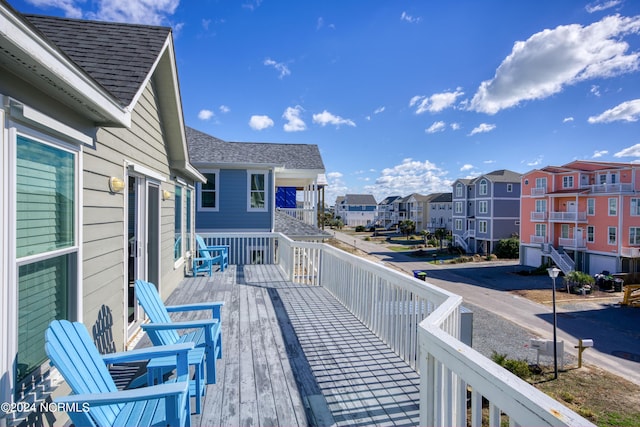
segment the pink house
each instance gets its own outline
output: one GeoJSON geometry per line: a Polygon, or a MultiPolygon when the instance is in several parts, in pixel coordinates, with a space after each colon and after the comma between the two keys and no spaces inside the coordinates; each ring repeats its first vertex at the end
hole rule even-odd
{"type": "Polygon", "coordinates": [[[640,164],[607,162],[575,161],[562,166],[549,166],[525,173],[522,178],[522,187],[520,217],[521,263],[531,266],[539,266],[549,258],[565,272],[573,269],[594,274],[604,271],[617,272],[637,272],[640,268],[637,261],[640,256],[640,164]]]}

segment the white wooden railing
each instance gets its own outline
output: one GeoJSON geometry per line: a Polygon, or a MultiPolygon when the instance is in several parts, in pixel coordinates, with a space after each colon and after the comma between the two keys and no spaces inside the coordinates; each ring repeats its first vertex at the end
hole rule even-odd
{"type": "Polygon", "coordinates": [[[554,221],[572,222],[575,221],[585,222],[587,219],[586,211],[576,212],[571,212],[553,211],[549,213],[549,220],[554,221]]]}
{"type": "Polygon", "coordinates": [[[575,262],[564,252],[560,253],[554,248],[552,244],[548,243],[544,243],[542,246],[542,252],[547,255],[549,255],[557,266],[566,274],[575,269],[575,262]]]}
{"type": "MultiPolygon", "coordinates": [[[[594,426],[590,422],[504,369],[460,341],[461,297],[430,284],[371,261],[361,258],[325,244],[293,241],[280,234],[261,233],[256,235],[246,234],[247,245],[260,241],[264,246],[274,249],[274,254],[262,258],[276,260],[293,282],[324,287],[364,324],[420,374],[420,425],[437,426],[482,426],[483,399],[489,401],[489,426],[499,426],[504,421],[513,426],[594,426]],[[471,400],[467,399],[467,392],[471,390],[471,400]]],[[[222,243],[228,238],[203,234],[207,241],[222,243]]],[[[241,249],[240,237],[235,233],[227,239],[241,249]]]]}

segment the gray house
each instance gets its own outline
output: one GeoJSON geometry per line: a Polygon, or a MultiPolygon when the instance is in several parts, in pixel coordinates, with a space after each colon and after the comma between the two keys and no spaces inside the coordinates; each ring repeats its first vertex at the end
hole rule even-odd
{"type": "Polygon", "coordinates": [[[520,197],[521,191],[520,174],[507,170],[497,170],[472,179],[459,179],[454,182],[452,199],[453,207],[453,241],[467,252],[480,253],[492,253],[498,240],[512,237],[519,232],[520,197]]]}
{"type": "MultiPolygon", "coordinates": [[[[139,331],[142,314],[135,301],[131,282],[138,277],[154,282],[162,295],[168,295],[182,278],[193,239],[194,185],[205,179],[189,162],[172,38],[171,28],[84,21],[40,16],[23,16],[0,0],[0,144],[0,174],[1,219],[0,318],[0,402],[44,399],[52,380],[44,349],[44,331],[52,319],[79,320],[86,325],[103,352],[124,350],[139,331]]],[[[41,418],[38,423],[59,423],[64,421],[41,418]]],[[[33,417],[37,414],[15,414],[18,422],[21,416],[33,417]]],[[[58,387],[56,393],[66,394],[65,387],[58,387]]]]}

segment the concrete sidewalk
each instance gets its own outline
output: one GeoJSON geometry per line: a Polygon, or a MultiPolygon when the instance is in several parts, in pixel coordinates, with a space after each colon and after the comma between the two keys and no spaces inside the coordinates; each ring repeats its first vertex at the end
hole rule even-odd
{"type": "MultiPolygon", "coordinates": [[[[513,294],[511,290],[524,289],[550,289],[553,281],[547,276],[523,276],[516,273],[524,268],[515,261],[504,261],[460,264],[436,264],[416,259],[405,254],[392,251],[382,244],[368,241],[340,232],[334,232],[337,239],[367,253],[392,268],[411,274],[413,270],[426,270],[427,282],[462,296],[465,302],[476,306],[517,325],[537,337],[548,340],[553,338],[553,310],[551,305],[540,304],[513,294]]],[[[620,299],[596,300],[587,300],[569,303],[556,303],[558,341],[565,340],[565,352],[574,357],[578,354],[574,348],[580,338],[594,339],[594,347],[583,354],[584,363],[598,366],[640,385],[640,308],[622,307],[617,303],[620,299]]],[[[478,323],[479,318],[474,320],[474,328],[480,328],[491,335],[490,331],[497,322],[489,316],[484,318],[485,325],[478,323]]],[[[562,279],[556,279],[558,288],[562,279]]]]}

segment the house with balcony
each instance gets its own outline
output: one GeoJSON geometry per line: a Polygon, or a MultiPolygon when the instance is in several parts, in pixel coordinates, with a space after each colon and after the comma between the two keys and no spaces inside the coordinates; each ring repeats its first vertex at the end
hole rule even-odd
{"type": "Polygon", "coordinates": [[[394,206],[394,201],[401,198],[401,196],[390,196],[386,197],[378,204],[375,222],[378,226],[388,229],[394,225],[395,225],[394,220],[395,216],[394,213],[395,204],[394,206]]]}
{"type": "MultiPolygon", "coordinates": [[[[171,28],[99,22],[20,14],[2,0],[0,6],[0,165],[1,222],[0,269],[0,348],[0,402],[36,402],[69,392],[67,386],[56,382],[55,370],[49,366],[44,348],[44,331],[54,318],[84,322],[103,352],[126,350],[137,333],[143,316],[133,293],[133,280],[139,278],[154,282],[164,297],[173,291],[183,278],[194,235],[193,213],[195,184],[206,180],[189,162],[171,28]]],[[[11,414],[13,421],[31,425],[64,424],[65,412],[49,413],[44,419],[31,412],[11,414]]],[[[4,412],[0,424],[5,424],[4,412]]]]}
{"type": "Polygon", "coordinates": [[[453,206],[453,228],[452,232],[454,243],[469,253],[479,253],[488,254],[493,252],[496,244],[499,240],[512,237],[519,233],[520,209],[520,174],[504,169],[484,174],[472,179],[458,179],[453,184],[452,202],[453,206]]]}
{"type": "Polygon", "coordinates": [[[208,182],[197,184],[195,194],[196,207],[195,214],[196,232],[203,233],[224,231],[235,232],[265,232],[280,231],[291,236],[314,238],[328,237],[318,229],[318,218],[324,204],[324,191],[326,184],[324,164],[317,145],[243,142],[227,142],[187,126],[186,133],[191,162],[203,175],[208,182]],[[302,233],[303,224],[307,224],[306,233],[302,233]],[[287,231],[296,223],[295,231],[287,231]],[[300,223],[290,221],[289,217],[300,223]]]}
{"type": "Polygon", "coordinates": [[[377,203],[373,195],[369,194],[348,194],[344,196],[338,196],[335,205],[335,217],[341,216],[344,226],[354,227],[359,226],[366,226],[374,223],[376,217],[377,203]]]}
{"type": "Polygon", "coordinates": [[[636,195],[640,187],[640,165],[631,163],[599,162],[577,160],[561,166],[549,166],[527,172],[522,178],[521,217],[521,262],[526,265],[538,266],[551,260],[564,271],[577,270],[595,274],[603,271],[636,273],[640,267],[637,262],[640,257],[640,198],[636,195]]]}
{"type": "Polygon", "coordinates": [[[453,220],[452,215],[453,211],[452,206],[452,193],[432,193],[434,194],[427,195],[424,204],[424,229],[431,233],[438,229],[444,229],[448,231],[452,231],[452,226],[453,220]]]}

